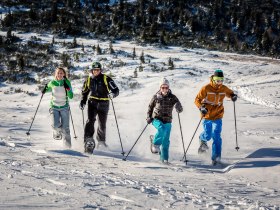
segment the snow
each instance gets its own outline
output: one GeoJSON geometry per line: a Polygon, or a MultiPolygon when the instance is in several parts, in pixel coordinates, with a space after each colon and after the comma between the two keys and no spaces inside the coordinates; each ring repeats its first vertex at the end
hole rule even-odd
{"type": "MultiPolygon", "coordinates": [[[[0,180],[1,184],[0,209],[168,209],[280,209],[280,187],[279,175],[280,169],[280,129],[279,60],[251,55],[242,55],[195,49],[185,49],[178,47],[159,48],[151,46],[139,46],[135,43],[122,41],[113,43],[114,49],[120,53],[117,58],[112,55],[95,56],[90,47],[98,43],[103,49],[109,46],[108,42],[80,38],[76,41],[85,45],[85,52],[74,64],[76,68],[75,74],[81,75],[85,73],[84,68],[90,65],[93,59],[101,60],[109,72],[114,75],[114,79],[120,88],[120,95],[114,99],[114,106],[118,120],[123,147],[127,154],[146,125],[147,106],[152,96],[158,89],[159,79],[164,76],[170,81],[172,91],[180,100],[185,110],[180,116],[185,147],[187,147],[200,119],[200,114],[193,102],[196,95],[200,88],[209,81],[209,77],[215,68],[223,69],[226,77],[226,85],[235,90],[239,96],[236,106],[239,151],[236,151],[233,104],[229,99],[225,101],[225,115],[223,121],[223,160],[227,167],[211,167],[210,154],[203,156],[197,156],[198,136],[202,129],[200,125],[187,154],[188,165],[180,161],[183,156],[182,142],[177,114],[174,110],[170,149],[170,165],[161,164],[157,155],[150,154],[149,135],[154,134],[155,129],[149,125],[125,161],[122,160],[121,149],[112,106],[110,110],[107,125],[107,138],[108,150],[96,149],[93,155],[83,154],[83,129],[82,112],[79,108],[80,93],[83,79],[72,81],[75,97],[70,103],[77,138],[76,140],[71,126],[73,149],[65,149],[61,141],[53,140],[50,125],[49,108],[50,94],[46,94],[43,98],[29,136],[25,134],[29,127],[40,99],[41,94],[37,85],[25,85],[1,83],[0,88],[0,180]],[[135,69],[139,64],[139,59],[133,60],[125,55],[132,53],[134,46],[138,57],[143,49],[146,59],[161,66],[168,61],[169,56],[174,59],[175,69],[158,72],[153,72],[148,64],[144,64],[144,72],[137,72],[137,77],[133,78],[135,69]],[[127,65],[111,68],[106,64],[119,60],[127,65]],[[24,92],[15,92],[15,88],[21,88],[24,92]],[[135,89],[131,89],[133,81],[137,84],[135,89]],[[106,62],[100,58],[107,58],[106,62]]],[[[27,34],[15,32],[15,34],[25,40],[35,35],[45,42],[51,42],[52,35],[27,34]]],[[[59,47],[60,53],[68,49],[59,47]]],[[[71,53],[79,50],[72,48],[71,53]]],[[[71,42],[72,38],[65,40],[71,42]]]]}

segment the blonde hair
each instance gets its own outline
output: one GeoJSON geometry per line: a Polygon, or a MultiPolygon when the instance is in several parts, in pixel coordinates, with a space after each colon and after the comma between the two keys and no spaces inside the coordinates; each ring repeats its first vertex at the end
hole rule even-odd
{"type": "Polygon", "coordinates": [[[59,71],[63,71],[63,72],[67,79],[68,76],[66,70],[62,67],[57,67],[54,73],[55,80],[56,78],[57,80],[57,75],[59,71]]]}

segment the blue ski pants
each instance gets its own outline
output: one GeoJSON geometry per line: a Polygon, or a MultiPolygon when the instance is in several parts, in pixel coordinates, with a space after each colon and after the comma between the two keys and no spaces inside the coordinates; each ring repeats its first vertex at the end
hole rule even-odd
{"type": "Polygon", "coordinates": [[[211,159],[214,160],[217,158],[221,158],[222,142],[221,136],[222,126],[222,119],[212,120],[208,120],[204,119],[203,122],[203,127],[204,131],[200,134],[200,137],[199,137],[201,141],[207,141],[211,140],[211,138],[213,139],[212,148],[212,155],[211,159]]]}
{"type": "Polygon", "coordinates": [[[153,140],[153,144],[157,145],[161,145],[161,150],[160,159],[163,160],[168,160],[169,156],[170,135],[171,129],[171,123],[164,123],[161,121],[157,119],[154,119],[152,123],[152,124],[157,130],[157,132],[153,140]]]}

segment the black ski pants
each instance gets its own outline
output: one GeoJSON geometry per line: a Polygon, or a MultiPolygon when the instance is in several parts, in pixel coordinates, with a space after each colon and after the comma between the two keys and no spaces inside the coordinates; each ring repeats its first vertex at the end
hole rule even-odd
{"type": "Polygon", "coordinates": [[[93,138],[94,132],[95,132],[94,125],[97,117],[98,121],[98,126],[97,133],[96,137],[97,141],[101,141],[105,142],[106,138],[106,125],[109,108],[109,101],[97,100],[93,99],[88,101],[88,118],[87,122],[85,126],[84,139],[85,142],[87,138],[93,138]]]}

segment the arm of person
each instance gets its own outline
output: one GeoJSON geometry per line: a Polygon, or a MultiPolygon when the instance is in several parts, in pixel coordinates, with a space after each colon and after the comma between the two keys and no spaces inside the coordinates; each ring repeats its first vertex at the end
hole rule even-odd
{"type": "Polygon", "coordinates": [[[150,102],[148,107],[147,118],[148,120],[148,118],[152,118],[153,109],[154,109],[156,102],[156,96],[153,96],[153,97],[150,102]]]}
{"type": "Polygon", "coordinates": [[[203,101],[206,97],[206,92],[204,87],[202,88],[201,89],[197,95],[194,102],[197,107],[199,108],[201,107],[203,103],[202,103],[203,101]]]}
{"type": "Polygon", "coordinates": [[[87,79],[86,79],[83,85],[82,90],[82,96],[81,101],[85,102],[84,103],[85,105],[88,97],[89,92],[90,94],[90,90],[88,86],[88,79],[91,79],[89,78],[87,79]]]}
{"type": "Polygon", "coordinates": [[[113,97],[117,97],[119,94],[119,89],[113,80],[109,77],[107,77],[108,87],[111,92],[112,94],[113,92],[113,97]]]}
{"type": "Polygon", "coordinates": [[[72,99],[74,95],[73,92],[72,88],[71,83],[68,79],[65,79],[65,81],[69,88],[69,90],[67,90],[67,95],[69,99],[72,99]]]}
{"type": "Polygon", "coordinates": [[[181,103],[177,97],[175,95],[174,98],[175,108],[178,113],[181,113],[183,110],[182,104],[181,103]]]}
{"type": "Polygon", "coordinates": [[[52,91],[52,87],[53,85],[51,80],[49,83],[45,85],[42,91],[43,94],[47,92],[51,92],[52,91]]]}

